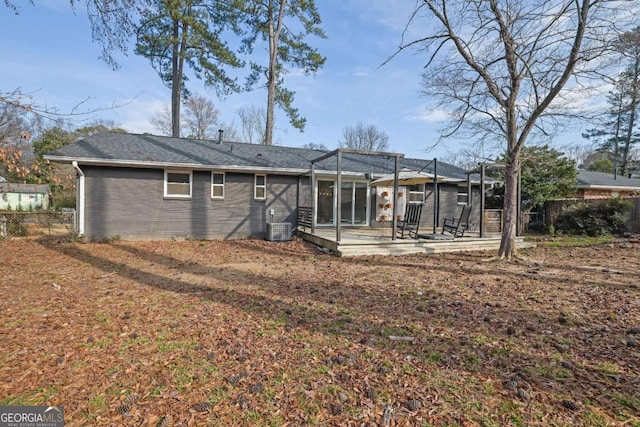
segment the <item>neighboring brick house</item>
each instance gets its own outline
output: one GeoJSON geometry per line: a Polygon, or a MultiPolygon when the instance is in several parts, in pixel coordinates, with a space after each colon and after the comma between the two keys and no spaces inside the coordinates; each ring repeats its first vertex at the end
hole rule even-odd
{"type": "Polygon", "coordinates": [[[614,178],[613,174],[593,171],[578,171],[577,177],[578,185],[577,184],[578,191],[576,197],[582,199],[595,199],[602,198],[623,197],[640,196],[640,179],[636,178],[629,178],[622,176],[618,176],[614,178]]]}
{"type": "MultiPolygon", "coordinates": [[[[92,241],[116,236],[129,240],[146,240],[188,237],[202,239],[265,237],[268,222],[288,222],[296,229],[298,208],[309,207],[313,196],[317,207],[313,221],[319,227],[334,227],[337,216],[337,162],[335,156],[315,163],[315,183],[310,182],[311,161],[327,155],[329,151],[231,142],[222,140],[208,141],[122,133],[101,133],[73,143],[45,156],[47,160],[72,164],[78,177],[78,232],[92,241]]],[[[342,156],[341,170],[340,215],[342,227],[376,227],[376,188],[370,185],[372,179],[394,171],[394,155],[374,156],[350,153],[342,156]]],[[[465,170],[438,161],[437,174],[449,178],[449,183],[438,186],[439,213],[441,218],[458,216],[462,205],[468,200],[465,170]]],[[[406,188],[413,201],[424,203],[423,216],[427,225],[433,215],[434,196],[429,184],[406,188]]],[[[419,170],[429,165],[430,160],[401,158],[399,167],[419,170]]],[[[478,224],[479,210],[474,204],[472,223],[478,224]]],[[[474,193],[479,191],[475,184],[474,193]]]]}

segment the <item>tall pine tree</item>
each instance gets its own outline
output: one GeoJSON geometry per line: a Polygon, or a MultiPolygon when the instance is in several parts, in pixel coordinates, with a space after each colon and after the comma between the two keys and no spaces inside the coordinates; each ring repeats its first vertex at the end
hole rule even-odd
{"type": "Polygon", "coordinates": [[[638,110],[640,106],[640,26],[621,35],[616,44],[616,48],[625,67],[618,75],[614,82],[614,88],[609,94],[607,99],[609,104],[608,118],[601,126],[587,131],[583,136],[588,139],[595,140],[599,145],[598,150],[609,153],[613,163],[614,174],[626,175],[629,171],[630,154],[634,145],[640,141],[640,135],[638,135],[638,110]]]}
{"type": "Polygon", "coordinates": [[[226,72],[230,69],[243,67],[244,63],[225,41],[231,34],[238,35],[242,33],[239,25],[240,9],[230,6],[227,2],[217,1],[177,0],[154,0],[154,7],[144,12],[137,34],[136,53],[149,59],[153,67],[163,81],[171,90],[172,137],[180,137],[180,109],[182,96],[188,96],[184,83],[187,79],[187,67],[199,79],[203,79],[206,86],[214,89],[218,95],[224,95],[242,90],[236,79],[226,72]]]}
{"type": "Polygon", "coordinates": [[[307,120],[299,114],[298,109],[293,107],[294,92],[284,86],[284,77],[287,72],[287,66],[300,69],[306,74],[314,73],[322,67],[326,59],[314,48],[305,41],[308,36],[326,37],[320,26],[321,18],[313,0],[248,0],[245,7],[246,21],[253,35],[245,40],[247,45],[252,45],[258,38],[268,44],[268,65],[262,65],[252,61],[252,69],[259,74],[264,74],[266,81],[267,95],[266,127],[264,144],[273,145],[274,112],[276,104],[286,112],[292,126],[302,131],[307,120]],[[300,32],[295,32],[294,28],[301,28],[300,32]]]}

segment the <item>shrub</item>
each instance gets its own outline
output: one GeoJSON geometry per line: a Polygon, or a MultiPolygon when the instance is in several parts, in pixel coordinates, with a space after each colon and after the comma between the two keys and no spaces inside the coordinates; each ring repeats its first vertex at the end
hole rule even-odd
{"type": "Polygon", "coordinates": [[[59,195],[54,198],[54,202],[55,208],[59,209],[62,208],[71,208],[75,209],[76,207],[76,199],[75,195],[59,195]]]}
{"type": "Polygon", "coordinates": [[[611,234],[622,234],[626,229],[626,220],[632,207],[632,202],[618,198],[612,198],[593,203],[579,203],[565,208],[558,217],[555,224],[555,231],[567,234],[579,234],[591,236],[599,236],[611,234]]]}

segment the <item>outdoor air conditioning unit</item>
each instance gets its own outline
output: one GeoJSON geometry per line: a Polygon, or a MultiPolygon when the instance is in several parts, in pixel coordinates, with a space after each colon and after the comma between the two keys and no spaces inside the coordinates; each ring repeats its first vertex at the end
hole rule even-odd
{"type": "Polygon", "coordinates": [[[266,239],[269,241],[290,241],[292,238],[292,227],[291,223],[267,223],[267,234],[266,239]]]}

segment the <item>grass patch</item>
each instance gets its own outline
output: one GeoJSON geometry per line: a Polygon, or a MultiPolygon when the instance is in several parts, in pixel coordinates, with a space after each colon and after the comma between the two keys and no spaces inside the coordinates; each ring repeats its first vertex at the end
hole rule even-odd
{"type": "Polygon", "coordinates": [[[91,421],[95,421],[97,417],[104,414],[108,412],[108,406],[107,401],[105,397],[99,394],[93,394],[89,400],[88,405],[88,414],[87,412],[88,417],[91,421]]]}
{"type": "Polygon", "coordinates": [[[226,386],[218,386],[211,390],[208,396],[208,401],[214,406],[221,402],[222,402],[228,399],[229,392],[226,386]]]}
{"type": "Polygon", "coordinates": [[[596,369],[605,374],[620,374],[621,372],[620,368],[616,365],[612,363],[608,362],[596,362],[595,365],[596,369]]]}
{"type": "Polygon", "coordinates": [[[640,406],[639,399],[633,396],[628,395],[619,393],[615,393],[610,395],[611,400],[625,407],[634,411],[638,410],[640,406]]]}
{"type": "Polygon", "coordinates": [[[164,337],[160,337],[156,339],[156,344],[159,352],[164,353],[175,350],[180,349],[187,347],[184,343],[177,341],[172,341],[164,337]]]}
{"type": "Polygon", "coordinates": [[[110,319],[110,316],[107,314],[101,312],[97,312],[94,316],[94,319],[99,323],[108,323],[110,319]]]}
{"type": "Polygon", "coordinates": [[[573,235],[569,236],[557,236],[537,242],[542,246],[551,248],[574,247],[582,247],[598,245],[610,243],[616,240],[615,237],[608,235],[592,237],[588,236],[573,235]]]}
{"type": "Polygon", "coordinates": [[[168,365],[171,372],[171,376],[175,385],[180,389],[184,389],[193,382],[193,371],[188,367],[184,365],[168,365]]]}
{"type": "Polygon", "coordinates": [[[43,387],[33,391],[29,391],[16,395],[11,395],[4,397],[0,400],[0,406],[22,406],[41,405],[49,401],[58,392],[57,388],[52,386],[53,387],[43,387]]]}

